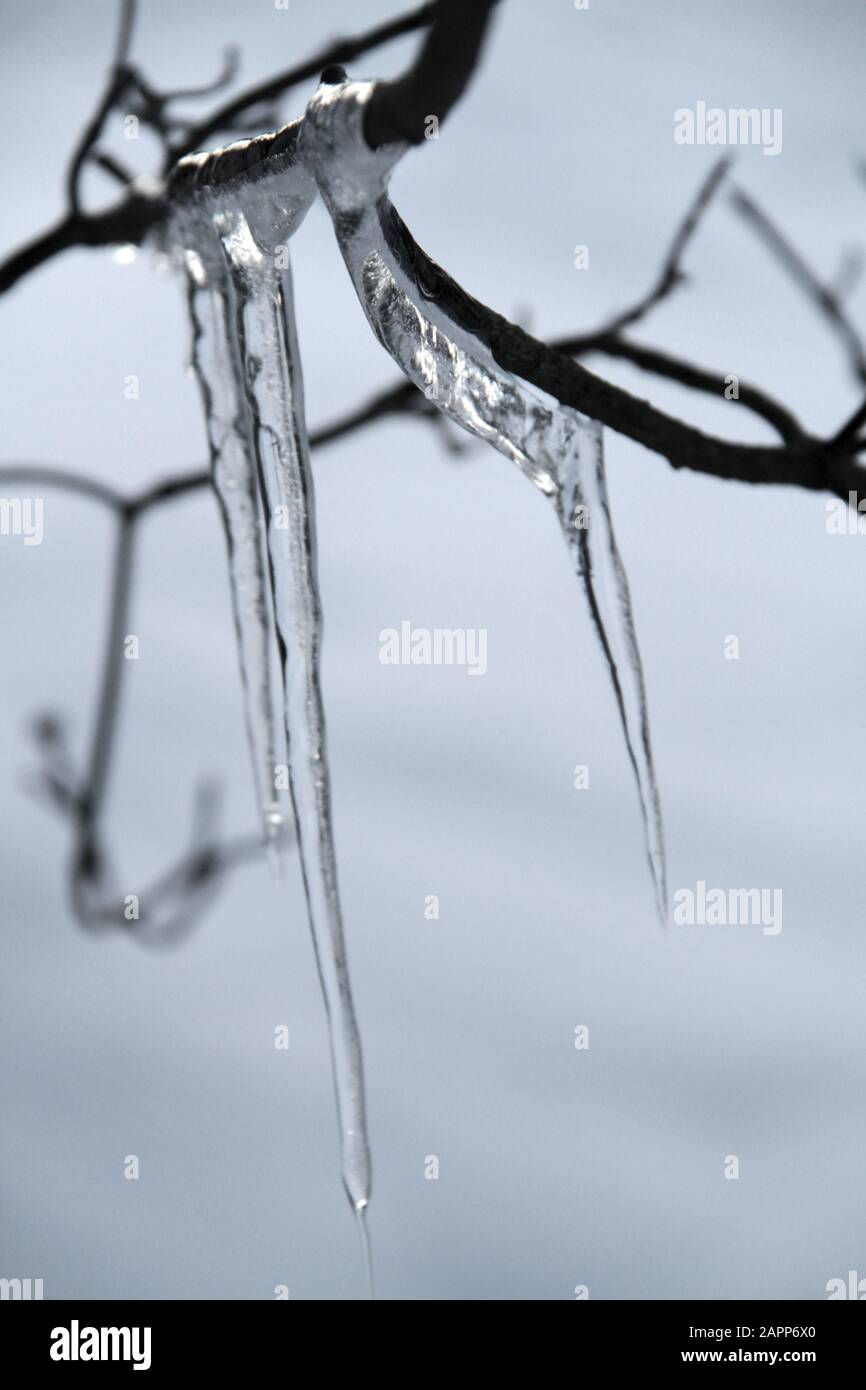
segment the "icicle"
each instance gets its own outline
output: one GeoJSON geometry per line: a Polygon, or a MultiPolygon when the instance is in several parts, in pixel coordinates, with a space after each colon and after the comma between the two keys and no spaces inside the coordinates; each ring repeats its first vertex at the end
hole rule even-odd
{"type": "Polygon", "coordinates": [[[193,362],[204,403],[213,479],[227,540],[230,583],[244,698],[245,720],[264,840],[272,855],[277,854],[289,807],[276,789],[276,767],[278,763],[278,699],[275,704],[274,629],[267,579],[264,530],[249,434],[250,428],[234,342],[230,284],[207,200],[198,200],[193,206],[185,205],[175,221],[182,237],[193,338],[193,362]]]}
{"type": "Polygon", "coordinates": [[[666,866],[661,808],[653,766],[646,694],[626,572],[616,542],[606,484],[601,428],[596,427],[581,449],[572,455],[575,468],[563,467],[555,500],[557,513],[587,597],[590,613],[610,674],[630,760],[637,783],[650,870],[655,890],[657,911],[663,925],[667,916],[666,866]]]}
{"type": "Polygon", "coordinates": [[[302,166],[290,164],[275,174],[212,193],[211,226],[219,236],[225,278],[220,282],[221,332],[233,349],[229,352],[231,380],[224,384],[228,401],[242,395],[247,415],[243,435],[252,484],[260,489],[266,524],[271,586],[281,656],[290,791],[294,810],[308,912],[327,1015],[341,1136],[343,1182],[362,1229],[371,1186],[361,1049],[350,986],[337,881],[329,774],[319,670],[322,623],[316,568],[314,499],[303,405],[303,386],[295,329],[287,241],[304,215],[316,190],[302,166]]]}
{"type": "Polygon", "coordinates": [[[506,455],[551,499],[581,577],[612,680],[642,808],[647,851],[661,920],[666,919],[666,886],[661,811],[650,746],[645,690],[624,568],[615,543],[606,492],[600,425],[563,406],[498,366],[485,343],[425,294],[412,265],[411,239],[386,194],[390,172],[406,147],[395,145],[371,152],[362,132],[363,109],[373,90],[372,83],[322,85],[307,109],[299,146],[333,219],[338,241],[361,303],[377,337],[406,374],[444,413],[506,455]]]}

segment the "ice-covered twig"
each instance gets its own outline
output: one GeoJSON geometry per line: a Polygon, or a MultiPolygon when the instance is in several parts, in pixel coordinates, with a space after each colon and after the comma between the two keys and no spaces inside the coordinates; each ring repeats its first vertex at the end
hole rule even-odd
{"type": "MultiPolygon", "coordinates": [[[[628,361],[640,369],[719,398],[725,389],[725,375],[623,337],[622,329],[642,320],[686,279],[682,266],[683,255],[697,231],[727,173],[730,161],[725,157],[713,167],[676,230],[652,288],[630,308],[619,313],[600,328],[555,340],[551,347],[572,357],[582,357],[595,353],[628,361]]],[[[328,442],[390,415],[411,414],[428,419],[440,418],[434,407],[404,380],[320,431],[313,442],[328,442]]],[[[737,403],[766,421],[787,444],[808,439],[806,432],[790,410],[766,392],[740,378],[737,403]]]]}
{"type": "Polygon", "coordinates": [[[591,614],[608,665],[628,751],[635,772],[659,914],[666,917],[665,861],[660,804],[650,745],[645,688],[624,567],[616,546],[606,491],[600,425],[566,406],[558,406],[501,366],[472,328],[431,300],[407,250],[411,239],[386,193],[391,170],[407,146],[393,144],[371,152],[365,138],[365,111],[376,90],[371,83],[322,83],[306,114],[298,145],[330,213],[341,250],[361,304],[378,339],[405,374],[441,412],[506,455],[551,500],[587,596],[591,614]]]}
{"type": "MultiPolygon", "coordinates": [[[[0,261],[0,294],[10,290],[19,280],[66,250],[76,247],[104,247],[121,243],[140,244],[164,218],[167,206],[159,191],[163,179],[180,158],[200,148],[220,132],[233,132],[244,126],[249,114],[285,95],[291,88],[315,78],[328,64],[352,61],[374,48],[429,25],[436,14],[436,3],[426,4],[365,32],[335,41],[308,60],[241,92],[195,123],[180,121],[170,111],[175,99],[200,99],[215,89],[214,85],[159,93],[130,61],[132,10],[129,0],[121,0],[120,30],[106,84],[92,116],[73,150],[66,179],[67,208],[55,224],[0,261]],[[88,162],[104,163],[106,155],[98,143],[109,117],[130,97],[137,103],[135,113],[154,130],[163,145],[162,170],[146,185],[132,179],[119,202],[106,210],[88,211],[80,205],[80,177],[88,162]]],[[[217,88],[234,76],[235,64],[232,59],[218,79],[217,88]]]]}
{"type": "Polygon", "coordinates": [[[437,4],[434,0],[362,34],[332,41],[309,59],[241,93],[189,129],[182,139],[167,151],[166,172],[182,157],[202,148],[218,134],[235,130],[238,122],[251,108],[271,103],[285,95],[292,88],[315,79],[326,67],[352,62],[371,50],[430,25],[437,13],[437,4]]]}
{"type": "Polygon", "coordinates": [[[497,364],[552,396],[667,459],[674,468],[685,468],[715,477],[755,484],[795,485],[812,491],[829,491],[847,500],[849,491],[859,492],[864,480],[850,447],[834,445],[833,441],[806,436],[790,445],[774,446],[742,444],[710,436],[595,375],[579,363],[537,339],[469,295],[420,248],[399,220],[395,220],[393,240],[403,244],[403,253],[427,299],[484,342],[497,364]]]}
{"type": "MultiPolygon", "coordinates": [[[[583,412],[667,459],[674,468],[687,468],[725,480],[791,486],[832,493],[844,499],[859,497],[863,481],[856,441],[840,433],[824,440],[805,433],[795,437],[788,420],[782,447],[748,445],[709,436],[607,382],[553,348],[539,342],[468,296],[429,261],[426,273],[443,302],[456,295],[455,310],[466,312],[503,366],[583,412]]],[[[120,204],[100,214],[69,211],[55,226],[0,264],[0,294],[47,260],[74,245],[104,246],[117,242],[140,242],[166,214],[165,201],[133,183],[120,204]]],[[[166,162],[246,115],[257,103],[282,93],[328,64],[346,61],[373,46],[438,20],[444,24],[446,9],[431,3],[357,38],[339,41],[313,59],[241,95],[186,132],[188,139],[168,149],[166,162]]],[[[710,382],[684,363],[679,375],[688,386],[710,390],[710,382]]],[[[448,11],[452,18],[463,12],[471,29],[481,11],[453,4],[448,11]]],[[[677,379],[675,366],[660,357],[651,368],[677,379]]],[[[618,355],[641,352],[627,346],[618,355]]],[[[751,396],[754,409],[762,404],[760,397],[751,396]]],[[[637,365],[649,365],[646,355],[637,365]]],[[[425,255],[417,249],[419,264],[425,255]]]]}

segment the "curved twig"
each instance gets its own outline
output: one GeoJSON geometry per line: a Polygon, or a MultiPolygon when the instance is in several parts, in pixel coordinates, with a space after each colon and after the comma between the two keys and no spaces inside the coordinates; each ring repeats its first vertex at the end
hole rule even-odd
{"type": "Polygon", "coordinates": [[[499,0],[440,0],[428,36],[410,70],[398,81],[378,83],[364,114],[364,134],[370,148],[403,141],[416,145],[423,140],[428,119],[434,115],[441,124],[464,92],[476,67],[492,11],[499,0]]]}

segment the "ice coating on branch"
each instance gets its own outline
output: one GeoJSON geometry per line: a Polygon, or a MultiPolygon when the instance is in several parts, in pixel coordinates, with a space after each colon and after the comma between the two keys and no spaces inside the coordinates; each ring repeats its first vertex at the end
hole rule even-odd
{"type": "MultiPolygon", "coordinates": [[[[351,993],[336,870],[329,772],[319,671],[322,619],[316,568],[314,499],[303,405],[303,385],[295,329],[287,241],[309,208],[315,189],[303,167],[289,167],[259,180],[213,189],[197,199],[202,221],[184,236],[198,262],[191,266],[192,279],[204,272],[216,345],[209,350],[206,397],[218,399],[207,412],[231,428],[218,431],[221,445],[229,433],[237,440],[238,473],[255,498],[266,539],[268,586],[278,633],[290,794],[294,810],[309,920],[326,1008],[340,1130],[343,1181],[354,1211],[362,1218],[370,1197],[371,1179],[360,1041],[351,993]]],[[[256,603],[244,612],[254,633],[247,640],[259,653],[269,642],[256,570],[256,603]]]]}
{"type": "Polygon", "coordinates": [[[659,914],[665,921],[667,896],[662,819],[650,744],[645,688],[624,567],[615,542],[606,490],[600,425],[539,392],[498,365],[486,344],[425,292],[413,271],[407,233],[387,196],[388,178],[405,145],[369,150],[362,129],[364,107],[373,92],[373,84],[347,82],[337,86],[321,86],[308,107],[299,141],[300,151],[331,214],[340,247],[362,306],[377,337],[406,375],[450,418],[500,451],[551,499],[588,599],[591,615],[609,670],[640,799],[647,851],[659,914]]]}

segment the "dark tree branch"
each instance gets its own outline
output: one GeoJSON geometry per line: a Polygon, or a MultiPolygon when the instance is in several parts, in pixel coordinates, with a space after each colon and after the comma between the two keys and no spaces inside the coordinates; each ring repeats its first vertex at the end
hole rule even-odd
{"type": "Polygon", "coordinates": [[[866,424],[866,399],[844,425],[834,439],[834,443],[841,445],[852,440],[866,424]]]}
{"type": "Polygon", "coordinates": [[[20,248],[0,264],[0,295],[12,288],[20,278],[34,270],[50,259],[71,247],[81,244],[82,218],[70,213],[51,228],[20,248]]]}
{"type": "Polygon", "coordinates": [[[600,340],[607,341],[643,318],[655,307],[670,295],[685,279],[681,264],[684,253],[695,234],[718,189],[728,173],[732,158],[727,155],[718,160],[701,186],[694,201],[676,231],[656,281],[647,294],[632,307],[611,319],[608,323],[583,339],[573,352],[578,355],[597,345],[600,340]]]}
{"type": "Polygon", "coordinates": [[[736,188],[730,194],[731,204],[739,214],[758,234],[775,257],[823,315],[839,337],[847,353],[853,373],[862,384],[866,384],[866,351],[860,335],[851,323],[835,293],[821,282],[800,254],[772,221],[742,189],[736,188]]]}
{"type": "Polygon", "coordinates": [[[128,62],[132,45],[132,40],[137,14],[137,0],[121,0],[119,25],[114,60],[115,70],[124,67],[128,62]]]}
{"type": "Polygon", "coordinates": [[[477,64],[492,11],[498,0],[439,0],[432,26],[415,62],[407,73],[398,81],[378,83],[364,112],[364,135],[369,146],[374,149],[386,144],[404,141],[416,145],[424,139],[427,118],[434,115],[441,124],[465,91],[477,64]]]}
{"type": "MultiPolygon", "coordinates": [[[[725,374],[701,368],[658,350],[613,335],[590,340],[588,346],[585,339],[561,340],[553,345],[563,352],[576,356],[595,351],[609,357],[626,360],[646,371],[676,382],[690,389],[698,390],[722,399],[725,387],[725,374]]],[[[792,412],[761,390],[739,379],[737,402],[762,418],[774,428],[784,442],[791,444],[806,441],[808,436],[792,412]]]]}
{"type": "Polygon", "coordinates": [[[118,523],[109,614],[106,631],[102,676],[88,764],[88,777],[81,795],[81,834],[83,842],[89,845],[95,838],[95,829],[103,809],[109,769],[113,752],[126,663],[122,658],[122,644],[127,631],[133,575],[135,530],[133,517],[127,513],[120,516],[118,523]]]}
{"type": "Polygon", "coordinates": [[[122,511],[126,505],[121,494],[109,486],[87,476],[51,465],[21,463],[0,466],[0,484],[25,482],[34,487],[54,487],[78,494],[92,500],[97,501],[116,512],[122,511]]]}
{"type": "Polygon", "coordinates": [[[107,152],[96,149],[91,152],[90,157],[91,162],[108,174],[124,188],[129,187],[134,178],[133,173],[127,169],[113,156],[107,152]]]}
{"type": "Polygon", "coordinates": [[[808,490],[826,490],[846,498],[851,490],[858,490],[863,475],[848,445],[806,437],[783,447],[741,444],[714,437],[667,414],[596,375],[571,358],[535,338],[468,294],[417,245],[396,210],[391,208],[390,244],[423,299],[436,303],[468,332],[481,338],[499,365],[568,405],[666,458],[674,468],[686,468],[727,480],[800,486],[808,490]]]}
{"type": "Polygon", "coordinates": [[[342,38],[331,43],[309,60],[245,91],[210,115],[188,131],[183,140],[175,144],[168,152],[165,173],[184,155],[198,151],[217,134],[236,129],[237,120],[251,107],[264,103],[270,103],[283,96],[293,87],[316,79],[324,68],[350,63],[372,49],[429,25],[437,12],[437,3],[427,3],[397,19],[381,25],[360,36],[342,38]]]}
{"type": "Polygon", "coordinates": [[[128,509],[138,515],[156,506],[173,501],[185,494],[212,486],[211,474],[203,469],[197,471],[172,477],[155,484],[126,503],[128,509]]]}
{"type": "Polygon", "coordinates": [[[160,482],[131,498],[87,476],[50,466],[21,464],[0,467],[0,483],[25,481],[32,486],[57,487],[107,507],[117,520],[116,543],[102,661],[102,674],[85,774],[76,778],[61,722],[47,715],[37,720],[35,732],[45,763],[36,786],[72,825],[74,843],[70,863],[70,898],[77,921],[89,929],[126,929],[142,944],[169,944],[186,935],[198,921],[227,871],[262,855],[260,837],[248,836],[221,843],[213,829],[219,800],[217,788],[201,788],[196,798],[191,849],[157,880],[139,893],[141,916],[129,922],[124,914],[124,895],[110,887],[110,863],[103,844],[102,823],[115,749],[125,670],[123,641],[128,629],[134,569],[134,547],[137,523],[150,509],[211,484],[209,473],[200,470],[160,482]]]}
{"type": "MultiPolygon", "coordinates": [[[[722,399],[725,386],[724,374],[697,367],[657,350],[614,336],[609,337],[577,335],[556,340],[552,345],[556,350],[575,357],[597,352],[606,356],[626,360],[648,372],[722,399]]],[[[344,437],[359,429],[389,416],[413,414],[419,418],[433,421],[442,419],[441,413],[411,382],[404,380],[374,396],[370,401],[311,435],[311,444],[322,445],[344,437]]],[[[792,413],[761,390],[739,380],[739,398],[734,403],[745,407],[771,425],[785,442],[805,441],[809,437],[792,413]]]]}
{"type": "Polygon", "coordinates": [[[839,265],[834,275],[827,284],[827,289],[840,305],[852,296],[861,280],[864,266],[864,254],[860,246],[846,248],[841,256],[839,265]]]}
{"type": "Polygon", "coordinates": [[[129,83],[128,73],[124,68],[114,69],[108,85],[90,121],[87,125],[73,153],[67,175],[66,188],[68,206],[72,215],[77,215],[81,212],[79,195],[80,177],[86,162],[100,137],[109,116],[119,103],[129,83]]]}
{"type": "MultiPolygon", "coordinates": [[[[391,244],[422,297],[440,304],[464,329],[482,339],[499,365],[572,407],[665,457],[673,466],[746,482],[796,485],[811,490],[827,490],[846,497],[859,488],[862,473],[847,440],[818,440],[805,435],[792,414],[753,388],[747,388],[747,404],[772,421],[786,441],[783,447],[738,444],[705,434],[597,376],[565,354],[539,341],[468,294],[416,244],[399,215],[392,207],[391,244]]],[[[470,8],[456,0],[441,0],[434,23],[415,64],[402,80],[379,85],[365,110],[365,137],[372,148],[397,140],[418,141],[423,137],[426,117],[432,113],[442,119],[464,90],[475,67],[492,5],[480,0],[470,8]]],[[[625,322],[633,322],[670,292],[678,279],[680,258],[728,167],[723,161],[715,167],[675,237],[657,285],[629,314],[620,316],[603,336],[609,349],[617,346],[620,355],[640,355],[640,349],[618,346],[618,332],[625,322]]],[[[695,368],[678,371],[683,384],[708,390],[709,377],[695,368]]],[[[675,365],[659,353],[653,365],[670,376],[675,365]]]]}
{"type": "Polygon", "coordinates": [[[164,92],[159,92],[144,81],[140,74],[137,80],[141,90],[153,106],[165,106],[177,100],[196,100],[221,92],[235,80],[240,66],[240,48],[232,44],[224,51],[222,68],[211,82],[185,88],[177,88],[164,92]]]}
{"type": "Polygon", "coordinates": [[[328,444],[344,437],[359,429],[389,416],[413,413],[426,416],[439,415],[437,410],[410,381],[402,380],[393,387],[375,395],[368,403],[311,435],[310,442],[314,447],[328,444]]]}
{"type": "MultiPolygon", "coordinates": [[[[730,166],[730,158],[726,155],[712,168],[675,232],[654,285],[635,305],[616,316],[599,329],[557,340],[553,345],[559,351],[579,358],[594,352],[628,361],[644,370],[720,398],[725,388],[725,374],[704,369],[655,349],[638,345],[619,336],[623,327],[641,320],[686,279],[681,267],[684,252],[695,234],[730,166]]],[[[441,419],[439,412],[411,383],[403,381],[319,433],[315,442],[325,443],[389,415],[415,413],[421,418],[441,419]]],[[[740,381],[738,402],[768,422],[786,443],[807,439],[806,433],[791,412],[764,392],[740,381]]]]}
{"type": "Polygon", "coordinates": [[[168,105],[179,97],[186,99],[207,95],[235,75],[230,58],[215,85],[159,94],[127,60],[134,18],[126,12],[135,8],[125,0],[116,55],[124,59],[114,63],[104,92],[73,153],[67,177],[67,213],[51,228],[0,262],[0,294],[10,290],[20,278],[64,251],[77,246],[107,246],[119,243],[139,244],[165,214],[165,204],[157,196],[145,196],[132,185],[122,201],[106,212],[88,213],[81,208],[79,194],[81,174],[87,162],[95,157],[105,167],[103,151],[97,155],[97,145],[107,118],[126,94],[140,98],[139,116],[157,131],[164,143],[163,173],[167,173],[179,158],[200,148],[218,133],[236,129],[248,113],[285,95],[293,87],[311,80],[330,64],[352,61],[376,47],[430,24],[437,11],[436,2],[427,4],[363,34],[337,40],[308,61],[242,92],[195,125],[184,124],[180,136],[172,140],[171,131],[178,123],[167,112],[168,105]]]}
{"type": "Polygon", "coordinates": [[[127,66],[136,16],[136,0],[121,0],[119,29],[113,64],[105,90],[91,119],[86,126],[72,155],[68,172],[66,190],[70,214],[75,215],[80,213],[79,190],[81,173],[101,134],[108,117],[120,102],[130,82],[130,72],[127,66]]]}

